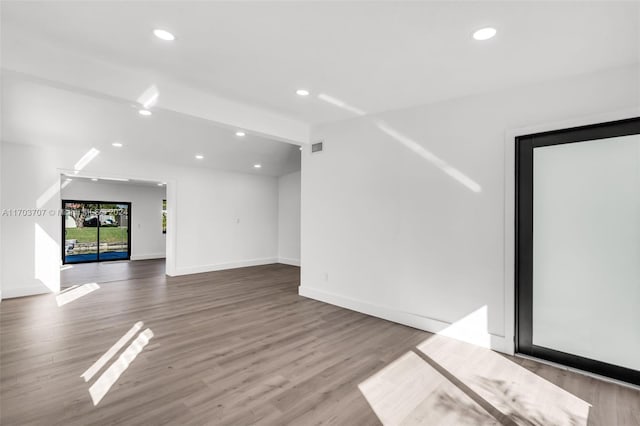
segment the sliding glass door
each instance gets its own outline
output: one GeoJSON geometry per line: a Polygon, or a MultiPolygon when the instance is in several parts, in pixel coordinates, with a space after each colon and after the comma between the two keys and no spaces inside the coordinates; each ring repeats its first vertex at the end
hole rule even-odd
{"type": "Polygon", "coordinates": [[[517,141],[517,260],[517,351],[640,385],[640,118],[520,137],[517,141]]]}
{"type": "Polygon", "coordinates": [[[97,222],[92,222],[93,213],[99,209],[99,204],[89,202],[75,201],[63,201],[64,216],[63,229],[65,242],[64,246],[63,263],[86,262],[98,261],[98,231],[97,222]]]}
{"type": "Polygon", "coordinates": [[[64,244],[62,256],[63,263],[79,263],[115,260],[130,259],[130,239],[129,224],[131,203],[63,200],[63,225],[64,244]]]}

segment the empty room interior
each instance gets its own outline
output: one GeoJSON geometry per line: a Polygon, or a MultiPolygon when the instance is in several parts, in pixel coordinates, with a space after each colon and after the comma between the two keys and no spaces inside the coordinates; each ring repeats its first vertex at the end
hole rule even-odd
{"type": "Polygon", "coordinates": [[[0,425],[419,425],[640,426],[640,1],[11,1],[0,0],[0,425]]]}

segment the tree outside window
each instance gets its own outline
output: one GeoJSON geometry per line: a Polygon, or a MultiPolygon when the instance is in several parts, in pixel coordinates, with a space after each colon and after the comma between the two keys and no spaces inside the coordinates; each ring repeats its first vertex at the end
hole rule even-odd
{"type": "Polygon", "coordinates": [[[166,235],[167,213],[166,200],[163,200],[162,203],[162,233],[166,235]]]}

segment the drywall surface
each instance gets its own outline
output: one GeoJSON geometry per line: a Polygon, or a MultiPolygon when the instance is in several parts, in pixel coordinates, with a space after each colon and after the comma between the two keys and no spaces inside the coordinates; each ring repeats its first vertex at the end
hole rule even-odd
{"type": "Polygon", "coordinates": [[[302,182],[302,272],[300,294],[435,332],[450,332],[459,328],[472,339],[504,351],[512,339],[508,312],[513,310],[513,300],[505,298],[505,291],[514,284],[505,274],[505,250],[512,241],[505,242],[505,224],[514,219],[505,217],[507,175],[505,168],[505,137],[511,130],[640,107],[640,74],[637,65],[535,85],[369,116],[356,116],[350,120],[316,126],[312,131],[313,141],[324,140],[324,150],[318,153],[304,152],[302,182]]]}
{"type": "Polygon", "coordinates": [[[287,264],[299,266],[300,262],[300,240],[301,236],[300,232],[301,210],[301,172],[296,172],[279,177],[278,184],[279,189],[278,218],[278,254],[279,262],[287,264]]]}

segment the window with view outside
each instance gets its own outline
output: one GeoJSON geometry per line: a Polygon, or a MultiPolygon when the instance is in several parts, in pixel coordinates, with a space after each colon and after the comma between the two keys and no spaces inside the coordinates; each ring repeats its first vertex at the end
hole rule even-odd
{"type": "Polygon", "coordinates": [[[166,223],[167,217],[166,200],[163,200],[162,203],[162,233],[165,234],[166,234],[166,223]]]}

